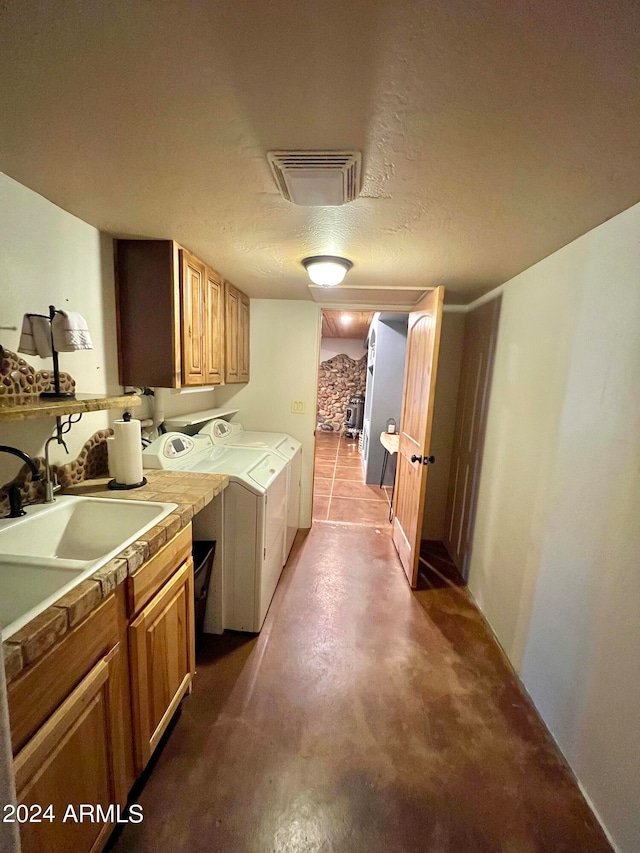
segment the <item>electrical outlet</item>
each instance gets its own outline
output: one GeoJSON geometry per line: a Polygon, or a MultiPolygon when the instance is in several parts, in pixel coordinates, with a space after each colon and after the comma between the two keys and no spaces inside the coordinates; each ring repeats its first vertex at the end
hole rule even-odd
{"type": "Polygon", "coordinates": [[[304,402],[300,400],[291,400],[291,412],[295,414],[304,414],[304,402]]]}

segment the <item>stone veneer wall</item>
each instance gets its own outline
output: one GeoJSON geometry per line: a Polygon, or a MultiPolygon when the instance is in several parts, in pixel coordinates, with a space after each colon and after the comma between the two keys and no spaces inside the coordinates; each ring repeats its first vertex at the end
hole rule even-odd
{"type": "Polygon", "coordinates": [[[346,408],[350,399],[354,394],[365,394],[367,355],[363,355],[359,360],[355,360],[344,354],[339,354],[320,364],[319,371],[317,424],[327,424],[337,431],[341,431],[344,421],[346,408]]]}
{"type": "MultiPolygon", "coordinates": [[[[57,477],[59,484],[64,488],[88,479],[105,476],[108,474],[108,464],[106,438],[114,433],[110,428],[98,431],[87,441],[76,459],[62,466],[51,465],[51,470],[57,477]]],[[[49,371],[37,371],[22,358],[6,348],[2,348],[0,367],[0,396],[32,395],[53,388],[53,373],[49,371]]],[[[12,481],[0,486],[0,517],[9,513],[8,487],[14,483],[20,487],[23,503],[39,501],[44,498],[44,489],[42,481],[33,481],[29,467],[25,464],[12,481]]],[[[60,372],[61,386],[63,391],[75,391],[75,381],[68,373],[60,372]]],[[[34,458],[43,477],[45,470],[44,457],[34,458]]]]}
{"type": "MultiPolygon", "coordinates": [[[[28,395],[40,394],[40,392],[54,390],[54,375],[52,371],[46,370],[37,371],[21,357],[17,354],[3,347],[0,347],[0,395],[5,396],[28,395]]],[[[60,387],[63,392],[75,392],[75,380],[67,373],[60,370],[60,387]]]]}
{"type": "MultiPolygon", "coordinates": [[[[58,482],[64,489],[84,480],[107,476],[108,472],[108,462],[106,438],[114,433],[110,428],[98,431],[87,441],[76,459],[62,466],[51,465],[51,470],[57,477],[58,482]]],[[[8,487],[14,483],[19,486],[22,494],[23,503],[37,502],[44,499],[44,489],[42,481],[33,481],[30,469],[25,464],[12,481],[0,486],[0,518],[9,513],[8,487]]],[[[35,457],[34,459],[43,478],[45,470],[44,457],[35,457]]]]}

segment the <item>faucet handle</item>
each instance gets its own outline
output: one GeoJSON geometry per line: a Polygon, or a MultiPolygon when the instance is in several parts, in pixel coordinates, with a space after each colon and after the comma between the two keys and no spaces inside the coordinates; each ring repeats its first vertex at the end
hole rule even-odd
{"type": "Polygon", "coordinates": [[[10,508],[9,518],[17,518],[25,515],[26,514],[22,506],[22,495],[18,485],[14,483],[8,487],[8,493],[10,508]]]}

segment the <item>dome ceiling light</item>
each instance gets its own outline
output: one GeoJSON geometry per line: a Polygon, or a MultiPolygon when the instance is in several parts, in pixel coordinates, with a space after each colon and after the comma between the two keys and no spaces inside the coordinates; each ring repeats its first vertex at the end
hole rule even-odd
{"type": "Polygon", "coordinates": [[[321,255],[304,258],[301,263],[305,268],[312,282],[320,286],[327,287],[332,287],[340,284],[344,279],[346,274],[353,266],[352,262],[344,258],[335,256],[325,255],[321,255]]]}

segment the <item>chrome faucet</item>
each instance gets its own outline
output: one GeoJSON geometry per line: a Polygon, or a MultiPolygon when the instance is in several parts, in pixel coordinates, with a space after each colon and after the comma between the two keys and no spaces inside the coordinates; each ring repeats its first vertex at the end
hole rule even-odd
{"type": "Polygon", "coordinates": [[[50,503],[56,500],[54,496],[62,487],[58,484],[56,476],[51,474],[51,467],[49,459],[49,444],[54,440],[63,445],[68,455],[68,450],[65,441],[57,434],[48,438],[44,445],[45,463],[44,494],[44,503],[50,503]]]}
{"type": "MultiPolygon", "coordinates": [[[[36,463],[32,458],[22,451],[11,446],[0,445],[0,451],[17,457],[27,464],[31,471],[33,481],[38,481],[42,479],[40,472],[36,463]]],[[[9,490],[11,508],[10,517],[18,517],[23,514],[21,498],[18,487],[14,483],[15,488],[9,490]]]]}

